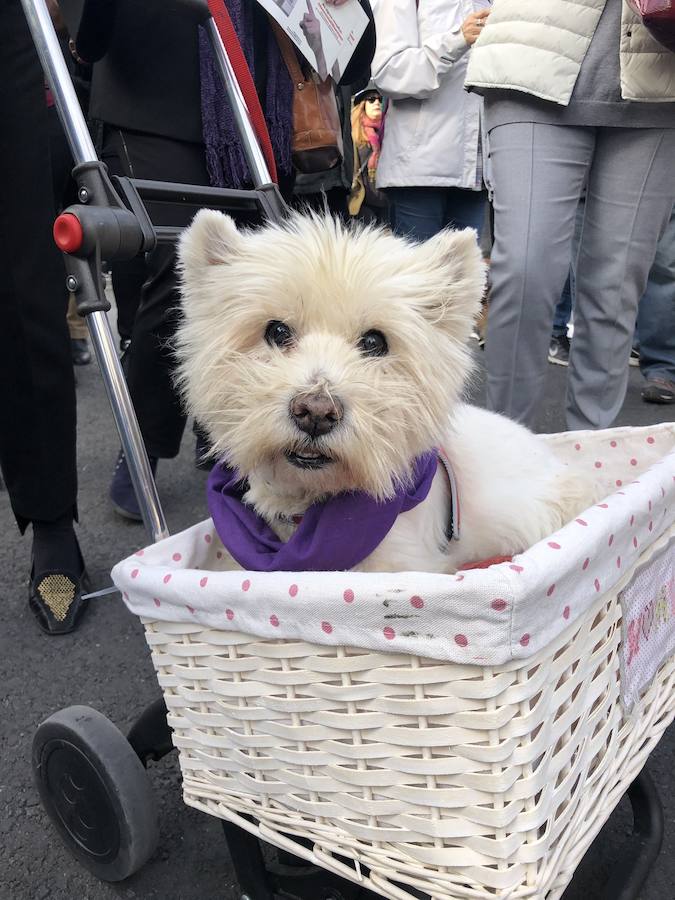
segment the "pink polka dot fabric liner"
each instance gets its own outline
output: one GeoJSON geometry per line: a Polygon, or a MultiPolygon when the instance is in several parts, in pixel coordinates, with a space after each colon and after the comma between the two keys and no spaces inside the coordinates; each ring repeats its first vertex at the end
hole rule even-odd
{"type": "Polygon", "coordinates": [[[601,595],[627,576],[646,549],[668,531],[675,531],[675,423],[643,428],[629,428],[545,436],[562,460],[588,467],[608,495],[557,532],[509,562],[450,575],[411,572],[391,573],[262,573],[237,571],[209,520],[135,553],[114,567],[112,576],[130,610],[145,619],[195,623],[208,628],[236,631],[268,639],[286,639],[410,654],[466,664],[495,665],[532,656],[578,619],[601,595]]]}

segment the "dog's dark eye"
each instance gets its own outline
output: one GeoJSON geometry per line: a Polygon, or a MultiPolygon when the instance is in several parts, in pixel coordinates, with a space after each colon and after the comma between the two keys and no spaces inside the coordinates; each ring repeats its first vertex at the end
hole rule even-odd
{"type": "Polygon", "coordinates": [[[388,352],[388,345],[385,337],[379,330],[369,330],[362,335],[359,341],[358,346],[362,354],[366,356],[385,356],[388,352]]]}
{"type": "Polygon", "coordinates": [[[291,328],[283,322],[276,320],[268,322],[265,332],[265,339],[268,344],[284,348],[288,347],[293,341],[294,336],[291,328]]]}

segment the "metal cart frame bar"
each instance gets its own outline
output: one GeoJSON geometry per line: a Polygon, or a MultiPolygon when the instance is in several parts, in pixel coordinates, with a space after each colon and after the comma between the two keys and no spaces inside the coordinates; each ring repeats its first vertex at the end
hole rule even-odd
{"type": "MultiPolygon", "coordinates": [[[[75,295],[80,313],[84,315],[128,466],[145,527],[153,543],[168,536],[169,532],[140,431],[106,314],[109,307],[100,278],[100,248],[89,247],[89,278],[83,267],[66,255],[67,276],[66,287],[75,295]],[[98,271],[91,272],[92,258],[97,264],[98,271]]],[[[21,0],[36,49],[53,95],[58,114],[73,156],[78,187],[78,198],[82,206],[93,203],[124,209],[124,205],[105,176],[105,167],[100,163],[61,51],[45,0],[21,0]]],[[[271,187],[270,175],[252,125],[248,109],[215,23],[204,0],[183,0],[184,12],[206,28],[220,73],[233,111],[255,188],[271,187]]],[[[157,239],[147,218],[142,224],[141,232],[132,218],[116,216],[113,222],[129,232],[129,245],[121,259],[151,250],[157,239]]],[[[140,219],[144,211],[138,206],[131,214],[140,219]]],[[[173,239],[175,233],[170,229],[163,237],[173,239]]],[[[106,258],[114,258],[114,251],[106,258]]]]}

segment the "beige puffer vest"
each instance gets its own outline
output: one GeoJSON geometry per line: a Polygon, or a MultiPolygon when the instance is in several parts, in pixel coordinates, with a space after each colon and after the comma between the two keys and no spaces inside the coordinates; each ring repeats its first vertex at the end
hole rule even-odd
{"type": "MultiPolygon", "coordinates": [[[[563,105],[568,104],[584,58],[607,0],[576,0],[572,3],[555,0],[494,0],[492,11],[485,29],[472,49],[465,83],[467,87],[514,89],[563,105]]],[[[623,99],[641,102],[675,102],[675,55],[656,41],[625,1],[622,10],[620,49],[621,95],[623,99]]]]}

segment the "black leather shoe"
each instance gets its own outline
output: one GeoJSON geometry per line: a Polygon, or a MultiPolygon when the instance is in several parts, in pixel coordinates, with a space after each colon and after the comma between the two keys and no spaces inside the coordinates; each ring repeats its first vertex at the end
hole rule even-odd
{"type": "Polygon", "coordinates": [[[89,602],[82,597],[90,590],[83,562],[79,576],[63,570],[50,570],[39,573],[36,577],[32,566],[29,589],[29,605],[34,614],[41,629],[46,633],[52,635],[69,633],[76,629],[89,602]]]}
{"type": "Polygon", "coordinates": [[[91,361],[91,353],[86,339],[71,339],[71,350],[72,360],[74,365],[88,365],[91,361]]]}

